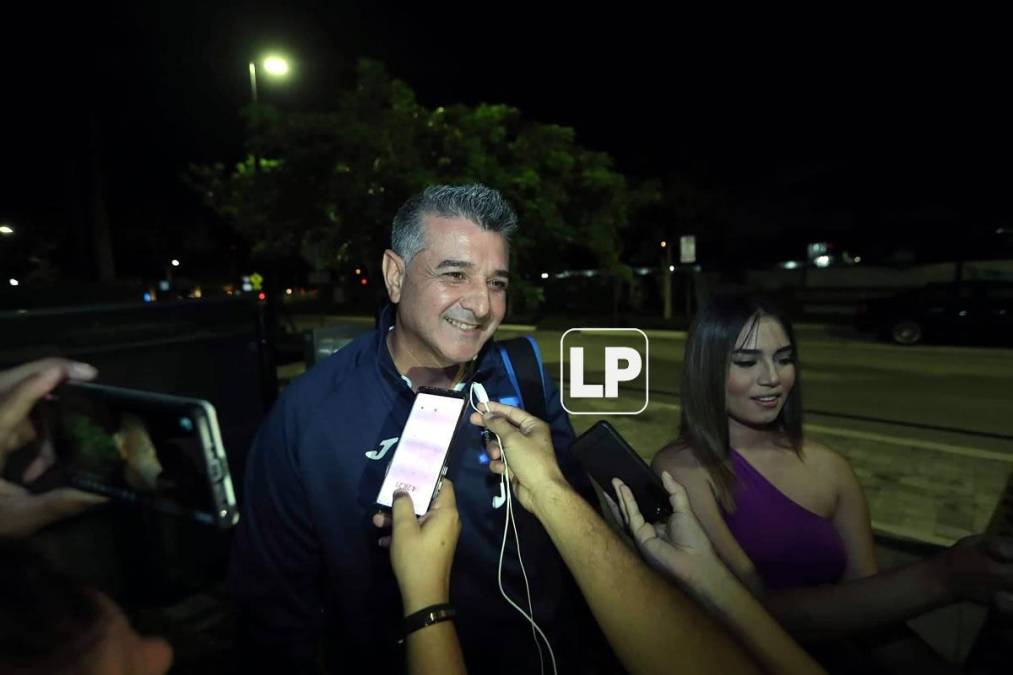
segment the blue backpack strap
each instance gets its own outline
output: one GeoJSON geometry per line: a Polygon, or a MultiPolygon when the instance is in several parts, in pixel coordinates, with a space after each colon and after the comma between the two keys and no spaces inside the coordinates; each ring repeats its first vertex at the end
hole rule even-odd
{"type": "Polygon", "coordinates": [[[510,381],[520,398],[521,407],[541,419],[546,419],[547,413],[546,398],[541,355],[532,337],[525,336],[496,343],[510,381]]]}

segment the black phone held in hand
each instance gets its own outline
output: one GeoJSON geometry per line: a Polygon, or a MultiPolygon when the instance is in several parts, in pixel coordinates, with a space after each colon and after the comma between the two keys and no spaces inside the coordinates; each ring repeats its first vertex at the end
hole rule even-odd
{"type": "Polygon", "coordinates": [[[636,500],[641,513],[648,522],[665,521],[672,513],[668,494],[660,478],[624,439],[614,427],[605,421],[599,421],[575,440],[570,448],[588,475],[619,505],[619,499],[612,483],[612,478],[618,478],[628,486],[636,500]]]}
{"type": "Polygon", "coordinates": [[[41,406],[40,413],[54,446],[56,464],[54,468],[70,486],[129,503],[225,529],[237,523],[239,513],[215,409],[209,402],[198,399],[89,383],[66,383],[54,391],[41,406]]]}

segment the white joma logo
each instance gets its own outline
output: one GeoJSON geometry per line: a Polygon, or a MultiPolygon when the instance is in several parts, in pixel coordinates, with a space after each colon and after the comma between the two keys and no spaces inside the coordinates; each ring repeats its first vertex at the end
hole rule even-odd
{"type": "Polygon", "coordinates": [[[394,438],[386,439],[380,442],[379,447],[375,450],[367,451],[364,455],[371,460],[381,460],[393,446],[395,446],[399,439],[399,437],[392,437],[394,438]]]}
{"type": "MultiPolygon", "coordinates": [[[[390,450],[397,444],[399,437],[395,437],[381,441],[377,449],[365,452],[365,456],[370,459],[376,461],[383,459],[390,450]]],[[[503,483],[501,481],[500,486],[499,494],[492,497],[492,505],[495,510],[501,508],[506,501],[506,496],[503,483]]]]}

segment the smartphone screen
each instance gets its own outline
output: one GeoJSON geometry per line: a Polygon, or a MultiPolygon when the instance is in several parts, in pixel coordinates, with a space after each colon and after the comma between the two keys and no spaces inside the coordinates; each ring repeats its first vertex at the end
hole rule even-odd
{"type": "Polygon", "coordinates": [[[416,397],[377,498],[377,503],[388,508],[392,506],[393,494],[396,490],[406,490],[411,497],[416,515],[421,516],[426,513],[441,475],[457,425],[466,402],[463,398],[436,395],[419,391],[416,397]]]}
{"type": "Polygon", "coordinates": [[[223,453],[219,458],[220,436],[213,408],[201,401],[92,385],[68,385],[58,389],[42,409],[42,414],[56,458],[56,469],[71,486],[172,514],[190,517],[205,523],[223,525],[228,516],[226,505],[235,501],[223,453]]]}

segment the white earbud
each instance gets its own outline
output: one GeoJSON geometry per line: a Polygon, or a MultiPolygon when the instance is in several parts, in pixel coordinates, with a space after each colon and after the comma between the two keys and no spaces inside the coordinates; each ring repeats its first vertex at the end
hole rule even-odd
{"type": "Polygon", "coordinates": [[[484,387],[481,383],[475,382],[472,385],[472,392],[479,403],[484,403],[486,412],[489,413],[489,408],[488,404],[490,400],[488,395],[484,387]]]}

